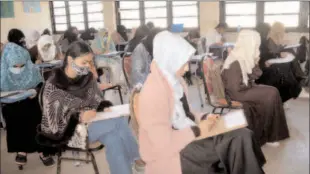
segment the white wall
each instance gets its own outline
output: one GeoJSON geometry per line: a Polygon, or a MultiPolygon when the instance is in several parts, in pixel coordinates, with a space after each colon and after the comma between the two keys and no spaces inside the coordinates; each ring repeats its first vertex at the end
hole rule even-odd
{"type": "Polygon", "coordinates": [[[7,35],[10,29],[15,28],[17,28],[27,32],[27,30],[32,29],[36,29],[40,32],[47,28],[51,29],[51,22],[50,17],[49,2],[40,2],[41,8],[41,12],[39,13],[24,13],[23,8],[23,3],[14,1],[14,9],[15,17],[13,18],[0,18],[1,26],[1,42],[6,42],[7,40],[7,35]]]}

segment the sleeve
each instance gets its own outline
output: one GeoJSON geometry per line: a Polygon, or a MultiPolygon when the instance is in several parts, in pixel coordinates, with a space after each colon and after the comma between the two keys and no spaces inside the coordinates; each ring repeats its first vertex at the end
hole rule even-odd
{"type": "Polygon", "coordinates": [[[276,58],[268,60],[267,62],[271,64],[276,64],[285,63],[292,62],[295,58],[292,54],[288,54],[285,58],[276,58]]]}
{"type": "Polygon", "coordinates": [[[133,52],[131,56],[132,60],[132,62],[131,77],[133,86],[134,86],[140,83],[143,84],[145,81],[149,73],[147,70],[147,60],[150,55],[149,54],[145,49],[143,45],[141,44],[137,46],[137,47],[133,52]]]}

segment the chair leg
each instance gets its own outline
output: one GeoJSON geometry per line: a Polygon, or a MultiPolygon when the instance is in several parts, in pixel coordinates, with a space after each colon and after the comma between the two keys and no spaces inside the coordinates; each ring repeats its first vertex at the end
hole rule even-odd
{"type": "Polygon", "coordinates": [[[212,111],[212,113],[216,113],[215,112],[217,108],[215,106],[212,111]]]}
{"type": "Polygon", "coordinates": [[[99,170],[97,165],[96,162],[95,158],[92,152],[89,152],[91,157],[91,159],[95,173],[95,174],[99,174],[99,170]]]}
{"type": "Polygon", "coordinates": [[[196,86],[197,84],[197,89],[198,91],[201,104],[201,108],[203,108],[203,106],[204,106],[202,97],[200,88],[199,84],[199,80],[198,77],[194,77],[196,78],[196,84],[197,82],[196,86]]]}
{"type": "Polygon", "coordinates": [[[123,97],[121,91],[121,87],[119,85],[118,90],[120,98],[121,104],[123,104],[123,97]]]}
{"type": "Polygon", "coordinates": [[[223,114],[224,108],[221,108],[221,110],[220,114],[223,114]]]}
{"type": "Polygon", "coordinates": [[[61,174],[61,151],[59,151],[57,155],[57,174],[61,174]]]}

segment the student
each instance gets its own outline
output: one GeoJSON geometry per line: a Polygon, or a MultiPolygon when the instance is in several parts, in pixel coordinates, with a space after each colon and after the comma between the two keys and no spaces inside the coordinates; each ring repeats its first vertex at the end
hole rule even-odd
{"type": "Polygon", "coordinates": [[[139,84],[144,84],[145,81],[150,72],[150,66],[153,59],[153,42],[155,35],[161,31],[161,30],[157,28],[153,28],[150,32],[142,41],[141,43],[137,45],[137,46],[132,53],[131,58],[132,58],[131,71],[131,83],[134,87],[139,84]]]}
{"type": "Polygon", "coordinates": [[[127,51],[125,52],[133,52],[136,47],[141,41],[144,38],[149,34],[150,30],[146,25],[143,25],[137,28],[133,38],[130,40],[125,50],[127,51]]]}
{"type": "Polygon", "coordinates": [[[41,35],[50,35],[51,36],[52,35],[49,29],[47,28],[45,29],[44,30],[41,35]]]}
{"type": "Polygon", "coordinates": [[[80,38],[86,42],[88,42],[90,45],[92,40],[93,41],[95,39],[95,35],[97,32],[98,31],[94,28],[89,28],[80,35],[80,38]]]}
{"type": "Polygon", "coordinates": [[[37,43],[40,37],[40,33],[36,30],[31,30],[29,34],[30,35],[26,37],[26,42],[29,53],[30,53],[31,59],[33,63],[42,63],[40,59],[38,50],[37,43]]]}
{"type": "Polygon", "coordinates": [[[74,147],[85,147],[86,133],[86,129],[88,129],[90,142],[100,141],[105,147],[106,155],[109,165],[111,174],[132,174],[132,164],[135,164],[135,169],[141,169],[144,163],[140,159],[137,143],[128,125],[128,118],[122,117],[89,123],[91,119],[96,117],[96,110],[101,103],[106,103],[102,109],[110,106],[109,102],[103,100],[101,92],[98,88],[97,83],[92,74],[89,70],[93,64],[93,54],[91,48],[84,42],[76,41],[68,49],[64,62],[63,67],[54,69],[54,73],[46,82],[43,93],[43,117],[41,125],[41,130],[47,134],[51,134],[59,137],[64,136],[65,128],[73,123],[69,122],[77,111],[80,122],[77,126],[75,123],[74,127],[78,126],[80,129],[71,129],[76,131],[72,132],[73,136],[69,142],[69,146],[74,147]],[[88,128],[83,124],[88,123],[88,128]]]}
{"type": "Polygon", "coordinates": [[[154,29],[155,27],[154,23],[152,22],[148,22],[146,25],[149,29],[150,30],[154,29]]]}
{"type": "Polygon", "coordinates": [[[71,27],[65,31],[65,32],[62,38],[60,38],[59,42],[57,43],[58,47],[62,50],[60,51],[65,54],[66,53],[68,48],[70,44],[76,41],[80,41],[83,39],[78,38],[79,32],[77,28],[73,26],[71,27]]]}
{"type": "Polygon", "coordinates": [[[127,32],[127,28],[126,27],[122,25],[118,25],[117,28],[118,29],[114,32],[113,32],[111,36],[114,43],[115,43],[116,49],[118,51],[124,51],[125,49],[125,47],[124,42],[125,44],[128,40],[127,32]]]}
{"type": "Polygon", "coordinates": [[[247,129],[241,129],[224,134],[195,141],[195,137],[206,134],[217,119],[217,115],[210,114],[205,116],[206,120],[200,121],[201,117],[192,113],[188,104],[184,80],[183,82],[182,77],[186,70],[190,56],[194,55],[195,49],[181,37],[164,30],[155,36],[153,52],[154,58],[151,65],[151,71],[145,83],[139,96],[138,107],[137,120],[139,124],[139,138],[140,152],[143,159],[146,163],[145,174],[194,174],[217,173],[216,169],[221,170],[222,173],[239,174],[263,174],[262,166],[266,161],[259,146],[255,143],[252,133],[247,129]]]}
{"type": "Polygon", "coordinates": [[[277,146],[279,145],[279,141],[289,138],[289,131],[287,125],[285,114],[282,103],[281,98],[277,89],[271,86],[260,85],[256,85],[255,81],[262,73],[258,66],[259,58],[260,37],[257,32],[250,30],[242,30],[239,34],[234,48],[224,63],[222,75],[223,81],[227,94],[231,99],[242,103],[246,114],[249,127],[253,131],[256,138],[261,145],[267,144],[277,146]]]}
{"type": "Polygon", "coordinates": [[[40,59],[41,60],[44,62],[52,61],[53,60],[57,58],[57,59],[61,58],[59,56],[59,54],[57,54],[57,50],[53,40],[52,36],[46,35],[42,35],[38,41],[37,48],[39,53],[40,59]]]}
{"type": "Polygon", "coordinates": [[[210,46],[215,45],[221,46],[223,45],[225,40],[223,36],[224,33],[227,28],[228,27],[226,23],[220,23],[215,27],[216,28],[211,30],[207,33],[206,38],[206,50],[208,51],[212,51],[209,48],[210,46]]]}
{"type": "Polygon", "coordinates": [[[27,48],[26,45],[25,36],[23,32],[21,30],[13,28],[13,29],[10,30],[8,34],[8,39],[7,37],[8,42],[11,42],[16,44],[22,47],[27,48]]]}
{"type": "Polygon", "coordinates": [[[35,138],[37,125],[40,124],[42,116],[41,110],[38,102],[38,98],[36,94],[39,92],[42,85],[42,78],[39,69],[34,67],[33,63],[31,62],[29,53],[26,49],[14,43],[10,42],[6,44],[6,45],[2,55],[1,68],[1,91],[10,91],[34,89],[36,93],[34,96],[24,100],[3,106],[2,111],[6,123],[7,141],[7,149],[9,153],[17,153],[15,160],[17,164],[22,165],[27,164],[27,154],[29,153],[40,152],[40,158],[45,166],[50,166],[54,165],[54,161],[36,142],[35,138]]]}
{"type": "MultiPolygon", "coordinates": [[[[259,63],[260,67],[263,71],[262,75],[257,81],[257,83],[262,84],[273,86],[279,90],[282,101],[284,103],[292,98],[297,98],[301,91],[301,86],[299,82],[302,80],[303,74],[298,63],[297,59],[295,60],[294,52],[291,50],[284,50],[283,41],[285,33],[285,29],[283,23],[275,22],[268,33],[266,42],[265,38],[260,49],[261,53],[260,55],[261,59],[259,63]]],[[[267,28],[260,31],[262,37],[264,37],[264,33],[266,33],[267,28]]]]}

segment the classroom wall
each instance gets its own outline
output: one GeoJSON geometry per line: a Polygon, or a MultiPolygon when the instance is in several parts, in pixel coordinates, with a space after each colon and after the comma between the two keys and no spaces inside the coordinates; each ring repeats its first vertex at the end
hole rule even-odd
{"type": "Polygon", "coordinates": [[[41,12],[37,13],[24,13],[23,7],[23,3],[21,2],[16,2],[15,0],[14,5],[14,11],[15,17],[13,18],[0,18],[1,26],[1,42],[6,42],[7,40],[7,35],[10,29],[15,28],[21,29],[25,32],[29,31],[31,29],[36,29],[40,32],[47,28],[51,29],[51,22],[50,17],[49,2],[40,2],[41,8],[41,12]]]}

